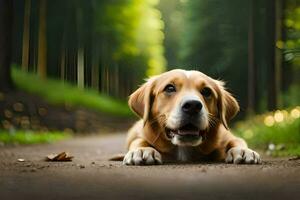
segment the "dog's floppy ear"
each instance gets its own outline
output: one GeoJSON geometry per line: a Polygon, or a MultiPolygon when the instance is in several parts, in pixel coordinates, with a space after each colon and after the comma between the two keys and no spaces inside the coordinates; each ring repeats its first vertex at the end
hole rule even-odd
{"type": "Polygon", "coordinates": [[[154,79],[156,78],[151,78],[133,93],[130,95],[129,99],[128,104],[132,111],[133,111],[140,117],[144,119],[144,122],[146,122],[149,117],[151,106],[153,98],[152,90],[154,83],[154,79]]]}
{"type": "Polygon", "coordinates": [[[219,113],[221,121],[227,130],[228,128],[228,122],[238,113],[239,109],[240,109],[237,101],[224,87],[224,82],[220,81],[216,81],[219,89],[218,106],[219,113]]]}

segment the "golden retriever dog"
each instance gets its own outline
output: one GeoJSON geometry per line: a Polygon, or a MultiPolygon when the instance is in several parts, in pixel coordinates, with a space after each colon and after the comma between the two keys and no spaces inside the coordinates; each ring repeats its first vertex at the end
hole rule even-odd
{"type": "Polygon", "coordinates": [[[239,110],[239,105],[233,96],[225,90],[223,81],[215,80],[204,74],[198,71],[190,71],[175,69],[157,76],[152,77],[132,94],[129,99],[129,106],[141,119],[128,131],[127,142],[128,151],[123,160],[124,165],[146,165],[161,164],[165,161],[175,161],[192,162],[204,160],[209,161],[224,161],[228,163],[236,163],[257,164],[261,162],[260,157],[258,153],[248,148],[246,142],[242,139],[234,136],[228,128],[228,122],[236,115],[239,110]]]}

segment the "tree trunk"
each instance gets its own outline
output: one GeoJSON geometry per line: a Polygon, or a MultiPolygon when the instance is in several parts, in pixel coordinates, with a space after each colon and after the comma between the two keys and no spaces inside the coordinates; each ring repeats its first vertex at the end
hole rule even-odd
{"type": "Polygon", "coordinates": [[[84,49],[80,47],[78,47],[77,62],[77,80],[78,88],[83,89],[84,89],[84,49]]]}
{"type": "Polygon", "coordinates": [[[45,79],[47,76],[47,65],[46,67],[47,61],[47,48],[46,29],[46,0],[40,0],[39,11],[39,17],[38,44],[38,61],[37,65],[38,69],[38,75],[43,79],[45,79]]]}
{"type": "Polygon", "coordinates": [[[120,98],[119,83],[119,75],[120,77],[119,72],[119,65],[120,64],[116,63],[114,74],[114,79],[115,85],[114,83],[115,87],[115,96],[119,98],[120,98]]]}
{"type": "Polygon", "coordinates": [[[63,46],[61,49],[60,65],[60,77],[63,82],[65,81],[65,74],[66,58],[66,50],[63,46]]]}
{"type": "MultiPolygon", "coordinates": [[[[281,89],[284,91],[286,91],[288,90],[290,85],[292,81],[291,76],[292,78],[292,73],[291,64],[284,61],[284,59],[282,59],[282,69],[285,69],[283,70],[281,75],[282,75],[281,79],[282,87],[281,89]]],[[[287,38],[287,29],[283,27],[282,30],[282,41],[286,42],[287,38]]],[[[284,1],[283,0],[282,5],[283,17],[282,15],[283,21],[286,18],[285,13],[285,11],[287,3],[288,2],[284,1]]],[[[286,104],[285,106],[287,106],[286,104]]]]}
{"type": "Polygon", "coordinates": [[[279,46],[281,41],[282,43],[283,35],[283,1],[281,0],[275,0],[275,25],[275,40],[276,44],[275,53],[275,88],[277,95],[278,100],[277,105],[278,107],[282,106],[282,101],[280,97],[280,93],[282,84],[282,78],[281,80],[282,71],[283,51],[281,46],[281,50],[277,44],[278,42],[279,46]]]}
{"type": "Polygon", "coordinates": [[[256,0],[250,0],[249,12],[248,31],[248,98],[247,113],[248,115],[252,115],[254,113],[255,103],[255,91],[256,87],[255,82],[256,84],[255,77],[256,69],[255,71],[254,43],[254,16],[255,12],[254,7],[254,1],[256,0]]]}
{"type": "Polygon", "coordinates": [[[10,70],[11,60],[11,55],[12,37],[11,39],[12,34],[13,12],[12,1],[10,0],[0,0],[0,91],[6,91],[12,89],[13,87],[10,70]]]}
{"type": "Polygon", "coordinates": [[[25,0],[24,17],[23,32],[23,36],[22,53],[22,70],[27,71],[28,71],[29,57],[29,45],[30,27],[30,16],[31,4],[31,0],[25,0]]]}
{"type": "Polygon", "coordinates": [[[94,58],[92,58],[92,64],[91,68],[92,66],[91,73],[91,85],[93,89],[99,90],[99,58],[98,51],[94,56],[94,58]]]}
{"type": "Polygon", "coordinates": [[[277,104],[278,100],[277,99],[278,95],[276,85],[277,85],[276,81],[275,54],[275,43],[276,39],[275,34],[275,4],[274,0],[268,0],[266,1],[267,5],[266,13],[267,25],[267,35],[268,40],[266,41],[267,49],[267,54],[268,80],[268,96],[267,94],[268,102],[268,110],[273,110],[277,108],[277,104]]]}

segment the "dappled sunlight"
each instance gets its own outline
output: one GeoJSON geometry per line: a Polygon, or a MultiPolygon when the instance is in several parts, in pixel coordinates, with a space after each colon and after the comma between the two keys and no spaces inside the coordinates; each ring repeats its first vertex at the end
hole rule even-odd
{"type": "Polygon", "coordinates": [[[295,107],[297,108],[292,109],[290,113],[291,117],[296,119],[300,117],[300,107],[295,107]]]}
{"type": "Polygon", "coordinates": [[[296,107],[288,109],[282,110],[277,110],[273,112],[269,112],[264,114],[250,117],[248,120],[237,122],[234,128],[235,133],[246,139],[249,144],[255,147],[262,149],[268,149],[268,145],[278,145],[280,146],[271,153],[277,155],[300,155],[299,149],[298,145],[300,140],[300,106],[296,106],[296,107]],[[279,148],[283,146],[285,148],[279,148]]]}
{"type": "Polygon", "coordinates": [[[273,126],[275,122],[273,116],[266,116],[264,120],[265,125],[268,126],[273,126]]]}
{"type": "Polygon", "coordinates": [[[277,123],[278,121],[278,123],[283,121],[284,120],[284,116],[282,112],[280,111],[276,111],[274,115],[274,118],[277,123]]]}
{"type": "Polygon", "coordinates": [[[273,113],[268,114],[264,115],[264,122],[266,126],[273,126],[275,123],[288,122],[292,121],[300,117],[300,108],[298,105],[297,107],[287,110],[278,110],[273,113]]]}

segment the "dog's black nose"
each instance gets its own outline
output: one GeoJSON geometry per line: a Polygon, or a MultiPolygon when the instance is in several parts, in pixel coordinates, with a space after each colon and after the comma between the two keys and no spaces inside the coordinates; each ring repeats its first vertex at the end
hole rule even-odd
{"type": "Polygon", "coordinates": [[[198,114],[201,111],[202,107],[202,103],[200,101],[196,100],[189,100],[185,102],[182,105],[182,111],[187,114],[192,115],[198,114]]]}

